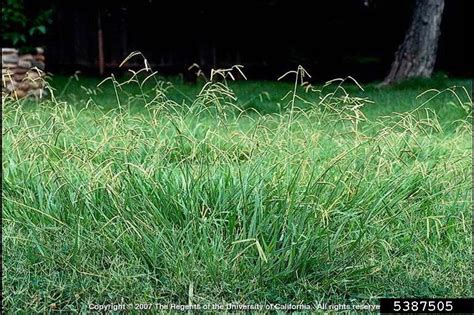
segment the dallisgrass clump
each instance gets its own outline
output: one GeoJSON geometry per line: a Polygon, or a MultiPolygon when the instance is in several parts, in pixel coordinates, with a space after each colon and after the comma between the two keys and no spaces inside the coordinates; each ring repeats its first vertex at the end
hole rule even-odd
{"type": "Polygon", "coordinates": [[[58,96],[31,105],[28,101],[3,100],[3,204],[3,298],[6,311],[86,310],[90,303],[259,303],[376,302],[382,296],[469,296],[471,284],[471,98],[459,88],[427,92],[416,109],[371,120],[364,115],[364,107],[375,106],[360,90],[355,97],[344,88],[345,80],[336,80],[318,89],[305,82],[306,73],[303,68],[286,75],[296,75],[294,87],[280,103],[278,113],[264,114],[244,107],[232,89],[232,76],[240,67],[213,72],[196,97],[177,102],[167,96],[172,85],[162,81],[147,67],[121,84],[114,76],[99,86],[113,88],[115,106],[102,107],[92,99],[69,102],[58,96]],[[444,126],[435,111],[429,109],[431,95],[452,93],[452,110],[465,110],[465,117],[444,126]],[[138,87],[133,94],[124,90],[129,84],[138,87]]]}

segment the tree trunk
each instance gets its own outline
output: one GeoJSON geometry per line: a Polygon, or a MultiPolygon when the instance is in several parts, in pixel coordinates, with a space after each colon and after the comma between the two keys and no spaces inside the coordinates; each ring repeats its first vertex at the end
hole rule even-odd
{"type": "Polygon", "coordinates": [[[416,0],[412,20],[403,42],[399,47],[397,51],[389,73],[381,85],[386,85],[410,78],[415,77],[430,77],[433,71],[436,59],[441,20],[444,7],[444,0],[416,0]]]}

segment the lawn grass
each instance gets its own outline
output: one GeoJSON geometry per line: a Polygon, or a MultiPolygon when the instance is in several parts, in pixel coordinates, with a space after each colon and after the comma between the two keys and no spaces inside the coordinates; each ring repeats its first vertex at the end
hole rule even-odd
{"type": "Polygon", "coordinates": [[[350,79],[338,89],[339,81],[327,86],[297,87],[291,82],[244,81],[191,85],[171,77],[171,84],[153,76],[141,88],[133,82],[120,87],[108,79],[97,89],[98,79],[56,77],[51,83],[55,90],[54,101],[15,101],[4,99],[3,108],[3,289],[5,311],[87,310],[89,303],[176,303],[181,304],[232,303],[376,303],[379,297],[466,297],[471,296],[471,162],[470,81],[438,77],[434,80],[416,80],[383,90],[370,83],[362,92],[350,79]],[[444,92],[437,95],[432,91],[417,97],[432,87],[444,92]],[[454,92],[445,89],[455,85],[454,92]]]}

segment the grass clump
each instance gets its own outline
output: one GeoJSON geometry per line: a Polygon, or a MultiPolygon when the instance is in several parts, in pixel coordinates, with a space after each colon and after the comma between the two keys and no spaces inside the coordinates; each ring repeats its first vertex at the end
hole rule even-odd
{"type": "Polygon", "coordinates": [[[154,73],[134,74],[124,84],[114,77],[98,87],[84,87],[80,93],[65,92],[62,96],[37,103],[3,99],[3,188],[4,302],[7,311],[87,310],[89,303],[259,303],[374,302],[385,296],[469,297],[471,272],[471,155],[470,94],[459,88],[430,91],[416,98],[421,92],[395,88],[381,91],[369,86],[365,92],[355,84],[337,81],[319,88],[304,82],[304,69],[297,69],[295,84],[268,83],[269,92],[260,89],[266,82],[231,83],[227,72],[221,72],[224,79],[207,83],[200,87],[164,83],[154,73]],[[392,98],[406,108],[396,113],[380,104],[392,98]]]}

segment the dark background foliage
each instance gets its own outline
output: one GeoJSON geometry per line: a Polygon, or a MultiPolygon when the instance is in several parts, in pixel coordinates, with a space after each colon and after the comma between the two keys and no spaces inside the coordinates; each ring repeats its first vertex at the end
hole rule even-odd
{"type": "MultiPolygon", "coordinates": [[[[98,26],[98,16],[103,30],[104,52],[106,71],[116,71],[119,64],[131,52],[138,49],[164,74],[184,73],[189,65],[196,62],[204,68],[229,66],[238,63],[246,66],[246,73],[253,78],[273,79],[300,63],[318,80],[351,75],[360,80],[380,80],[387,72],[397,47],[401,43],[411,17],[413,0],[372,0],[367,7],[362,0],[302,1],[296,0],[163,1],[153,0],[119,1],[41,1],[25,0],[28,10],[33,11],[50,6],[54,8],[53,19],[46,36],[37,36],[35,44],[46,46],[48,70],[67,73],[76,70],[97,74],[98,26]]],[[[455,76],[472,77],[471,55],[472,51],[468,44],[471,33],[467,26],[467,15],[471,12],[472,2],[467,0],[447,0],[443,18],[436,70],[455,76]]]]}

